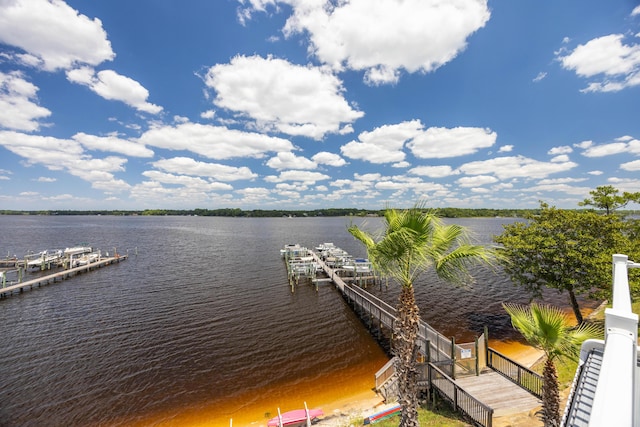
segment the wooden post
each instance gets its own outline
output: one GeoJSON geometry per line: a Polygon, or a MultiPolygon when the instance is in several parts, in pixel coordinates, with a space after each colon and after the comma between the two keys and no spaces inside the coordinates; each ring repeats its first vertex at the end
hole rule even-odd
{"type": "Polygon", "coordinates": [[[451,351],[452,367],[451,374],[452,372],[451,378],[455,380],[455,375],[456,365],[455,360],[456,362],[455,351],[455,337],[451,337],[451,351]]]}
{"type": "Polygon", "coordinates": [[[484,329],[484,344],[485,358],[485,362],[487,366],[491,366],[490,362],[489,361],[489,350],[488,352],[489,344],[489,339],[488,328],[485,324],[484,329]]]}
{"type": "Polygon", "coordinates": [[[479,376],[480,372],[479,371],[479,340],[477,335],[475,338],[475,366],[476,376],[479,376]]]}

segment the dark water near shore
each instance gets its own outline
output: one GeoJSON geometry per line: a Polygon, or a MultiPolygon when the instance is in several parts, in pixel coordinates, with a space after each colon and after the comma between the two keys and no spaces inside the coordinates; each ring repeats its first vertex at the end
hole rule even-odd
{"type": "MultiPolygon", "coordinates": [[[[275,218],[251,219],[180,217],[34,217],[0,216],[0,256],[61,248],[85,242],[104,251],[130,253],[128,261],[57,283],[0,300],[0,426],[73,426],[160,425],[228,425],[228,419],[261,420],[293,400],[299,403],[313,396],[333,395],[373,387],[373,373],[385,363],[386,357],[336,291],[325,285],[316,293],[311,286],[301,286],[291,295],[279,250],[284,244],[297,242],[309,248],[329,240],[355,256],[365,256],[364,250],[347,232],[348,218],[275,218]]],[[[501,301],[528,302],[528,298],[501,273],[483,267],[475,272],[476,284],[467,288],[454,288],[426,275],[416,286],[416,296],[425,319],[447,336],[455,336],[458,342],[470,341],[488,325],[494,339],[508,340],[516,337],[500,307],[501,301]]],[[[471,228],[480,242],[490,244],[492,235],[501,233],[504,219],[466,219],[455,221],[471,228]]],[[[374,287],[370,289],[395,305],[396,290],[374,287]]],[[[381,221],[368,218],[366,227],[374,230],[381,221]]]]}

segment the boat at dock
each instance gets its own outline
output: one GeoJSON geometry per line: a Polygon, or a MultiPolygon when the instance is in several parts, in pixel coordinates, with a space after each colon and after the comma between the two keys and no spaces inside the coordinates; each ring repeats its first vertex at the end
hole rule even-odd
{"type": "Polygon", "coordinates": [[[28,269],[39,269],[47,267],[45,266],[57,265],[63,257],[63,250],[46,250],[33,255],[29,255],[25,258],[27,259],[26,265],[28,269]]]}

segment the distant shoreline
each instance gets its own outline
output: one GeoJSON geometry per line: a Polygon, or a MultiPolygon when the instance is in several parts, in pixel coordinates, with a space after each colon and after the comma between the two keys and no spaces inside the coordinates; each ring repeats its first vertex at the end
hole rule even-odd
{"type": "MultiPolygon", "coordinates": [[[[207,209],[196,208],[187,210],[161,209],[127,210],[0,210],[0,215],[41,216],[163,216],[205,216],[228,217],[336,217],[343,216],[366,217],[377,217],[383,215],[384,209],[377,210],[348,208],[332,208],[309,210],[264,210],[260,209],[244,210],[235,208],[207,209]]],[[[434,209],[441,218],[493,218],[497,217],[514,218],[523,218],[530,214],[536,214],[540,209],[502,209],[480,208],[425,208],[434,209]]],[[[640,212],[633,210],[617,212],[626,215],[636,215],[640,212]]]]}

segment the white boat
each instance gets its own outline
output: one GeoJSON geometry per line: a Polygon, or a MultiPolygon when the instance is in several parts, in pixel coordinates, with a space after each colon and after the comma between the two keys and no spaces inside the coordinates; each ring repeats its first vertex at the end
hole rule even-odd
{"type": "Polygon", "coordinates": [[[72,247],[64,249],[64,255],[67,256],[72,256],[84,254],[92,252],[92,248],[87,246],[75,246],[77,247],[72,247]]]}
{"type": "Polygon", "coordinates": [[[37,256],[37,257],[27,262],[27,268],[40,268],[57,262],[62,258],[63,254],[62,250],[57,250],[45,251],[47,250],[41,252],[36,255],[32,255],[33,257],[37,256]]]}
{"type": "Polygon", "coordinates": [[[83,266],[97,261],[100,259],[100,252],[94,252],[90,253],[87,253],[83,254],[76,258],[72,259],[71,264],[72,268],[73,267],[83,266]]]}

